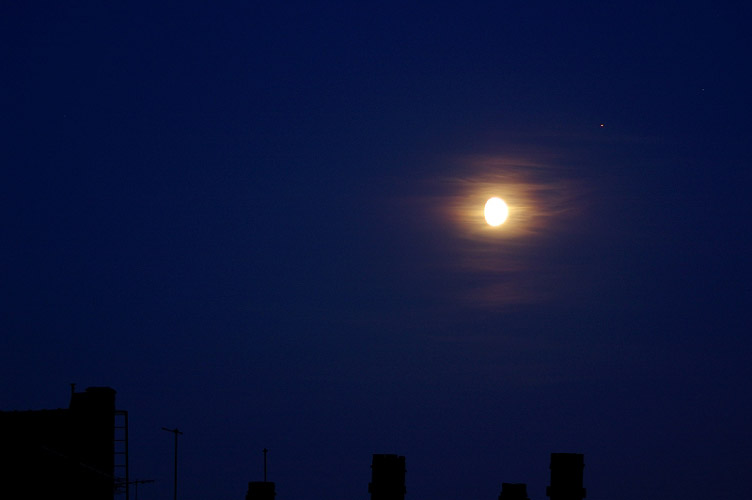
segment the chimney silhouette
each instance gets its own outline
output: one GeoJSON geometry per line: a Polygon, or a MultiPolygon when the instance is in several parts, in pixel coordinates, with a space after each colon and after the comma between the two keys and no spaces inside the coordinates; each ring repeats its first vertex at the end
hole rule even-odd
{"type": "Polygon", "coordinates": [[[502,483],[502,490],[497,500],[529,500],[526,489],[526,483],[502,483]]]}
{"type": "Polygon", "coordinates": [[[372,471],[372,479],[369,485],[369,492],[371,495],[371,500],[403,500],[406,492],[405,481],[405,457],[394,454],[374,454],[371,467],[372,471]]]}
{"type": "Polygon", "coordinates": [[[248,482],[248,490],[245,497],[246,500],[274,500],[276,495],[274,482],[258,481],[248,482]]]}
{"type": "Polygon", "coordinates": [[[248,483],[248,490],[245,497],[246,500],[274,500],[276,495],[275,486],[275,482],[267,482],[267,454],[268,450],[264,447],[263,451],[264,457],[264,481],[253,481],[248,483]]]}
{"type": "Polygon", "coordinates": [[[583,486],[584,455],[572,453],[552,453],[550,466],[551,472],[551,483],[546,490],[546,495],[552,500],[581,500],[586,497],[586,490],[583,486]]]}

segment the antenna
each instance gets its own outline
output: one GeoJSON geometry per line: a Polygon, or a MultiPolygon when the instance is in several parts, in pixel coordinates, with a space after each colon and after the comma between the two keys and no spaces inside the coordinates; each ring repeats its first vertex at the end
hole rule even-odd
{"type": "Polygon", "coordinates": [[[174,433],[174,500],[177,500],[177,482],[178,460],[178,435],[182,435],[184,433],[178,430],[178,428],[170,429],[162,426],[162,430],[169,432],[174,433]]]}
{"type": "Polygon", "coordinates": [[[267,455],[268,449],[265,448],[261,451],[263,451],[264,457],[264,472],[263,481],[266,482],[267,482],[267,455]]]}
{"type": "Polygon", "coordinates": [[[125,484],[134,484],[135,486],[135,500],[138,500],[138,485],[140,484],[144,484],[153,483],[156,481],[152,480],[133,480],[135,481],[130,481],[125,484]]]}

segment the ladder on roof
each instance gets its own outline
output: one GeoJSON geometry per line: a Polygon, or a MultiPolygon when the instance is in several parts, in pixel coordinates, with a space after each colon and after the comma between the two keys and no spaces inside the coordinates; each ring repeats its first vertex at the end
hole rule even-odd
{"type": "Polygon", "coordinates": [[[128,412],[125,410],[115,410],[114,433],[114,469],[115,493],[125,493],[125,499],[129,500],[129,486],[128,447],[128,412]]]}

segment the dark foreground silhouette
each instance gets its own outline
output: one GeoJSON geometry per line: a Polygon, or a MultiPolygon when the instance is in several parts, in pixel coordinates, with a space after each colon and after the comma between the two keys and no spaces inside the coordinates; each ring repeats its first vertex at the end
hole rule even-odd
{"type": "MultiPolygon", "coordinates": [[[[115,390],[107,387],[89,387],[83,392],[76,392],[72,385],[69,409],[29,411],[0,411],[0,478],[6,491],[21,491],[17,498],[75,498],[79,500],[112,500],[117,492],[129,499],[131,484],[148,483],[152,480],[130,481],[128,473],[128,413],[115,407],[115,390]]],[[[583,485],[584,455],[573,453],[552,453],[550,459],[551,480],[545,494],[552,500],[582,500],[587,494],[583,485]]],[[[406,474],[405,457],[395,454],[373,454],[372,459],[372,477],[367,489],[372,500],[404,500],[406,493],[406,474]]],[[[264,449],[264,480],[249,482],[245,500],[274,500],[276,495],[275,483],[266,480],[266,449],[264,449]]],[[[497,500],[529,500],[525,483],[504,483],[497,500]]],[[[175,433],[175,495],[177,495],[177,443],[178,429],[163,429],[175,433]]]]}
{"type": "Polygon", "coordinates": [[[37,411],[0,411],[0,480],[5,491],[23,491],[17,498],[63,498],[68,496],[83,500],[112,499],[116,490],[123,491],[128,489],[127,469],[124,442],[118,435],[127,428],[127,413],[115,410],[115,390],[105,387],[89,387],[84,393],[72,390],[69,408],[37,411]]]}

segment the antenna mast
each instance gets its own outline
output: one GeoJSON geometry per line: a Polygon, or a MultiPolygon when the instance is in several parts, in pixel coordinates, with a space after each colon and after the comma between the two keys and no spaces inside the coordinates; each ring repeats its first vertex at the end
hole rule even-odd
{"type": "Polygon", "coordinates": [[[179,428],[171,429],[162,426],[162,430],[169,432],[174,433],[174,490],[174,500],[177,500],[177,482],[178,460],[178,435],[182,435],[184,433],[177,429],[179,428]]]}
{"type": "Polygon", "coordinates": [[[263,451],[264,457],[264,472],[263,481],[266,482],[267,482],[267,455],[268,449],[265,448],[261,451],[263,451]]]}

